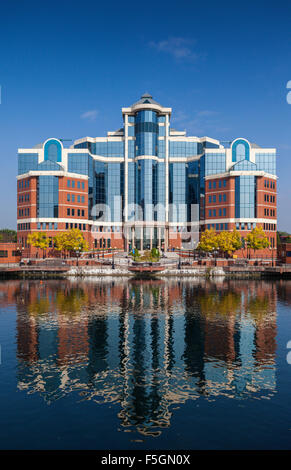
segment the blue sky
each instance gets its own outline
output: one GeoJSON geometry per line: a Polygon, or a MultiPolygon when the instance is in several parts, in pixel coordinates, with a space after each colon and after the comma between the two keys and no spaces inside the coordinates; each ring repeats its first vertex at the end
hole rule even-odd
{"type": "Polygon", "coordinates": [[[52,1],[48,2],[12,1],[1,4],[0,55],[0,80],[1,90],[0,123],[1,187],[2,203],[0,207],[1,227],[16,228],[16,197],[17,147],[31,147],[49,137],[74,139],[86,136],[100,136],[121,126],[121,107],[132,104],[145,92],[150,92],[157,101],[173,108],[172,126],[187,131],[189,135],[208,136],[226,141],[242,136],[264,147],[276,147],[278,154],[279,198],[278,229],[291,231],[290,205],[291,201],[291,105],[287,103],[287,83],[291,78],[291,1],[246,1],[237,5],[233,2],[154,1],[142,2],[88,2],[52,1]]]}

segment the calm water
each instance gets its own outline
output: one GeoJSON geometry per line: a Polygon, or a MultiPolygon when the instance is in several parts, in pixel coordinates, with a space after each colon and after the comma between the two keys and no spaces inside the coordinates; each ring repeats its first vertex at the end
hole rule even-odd
{"type": "Polygon", "coordinates": [[[89,279],[81,281],[6,281],[0,283],[0,342],[1,346],[0,385],[0,448],[61,449],[206,449],[271,448],[291,449],[291,366],[287,362],[287,343],[291,338],[291,282],[239,281],[168,281],[98,280],[89,279]]]}

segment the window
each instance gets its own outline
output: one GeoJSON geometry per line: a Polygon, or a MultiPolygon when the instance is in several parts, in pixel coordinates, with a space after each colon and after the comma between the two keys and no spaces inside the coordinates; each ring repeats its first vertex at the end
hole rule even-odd
{"type": "Polygon", "coordinates": [[[70,216],[70,208],[67,208],[67,216],[70,216]]]}
{"type": "Polygon", "coordinates": [[[67,180],[67,187],[70,187],[70,180],[67,180]]]}
{"type": "Polygon", "coordinates": [[[223,208],[223,216],[226,216],[226,208],[223,208]]]}
{"type": "Polygon", "coordinates": [[[72,180],[72,188],[75,188],[75,182],[76,181],[72,180]]]}
{"type": "Polygon", "coordinates": [[[82,189],[84,190],[85,189],[85,185],[83,181],[82,183],[82,189]]]}
{"type": "Polygon", "coordinates": [[[209,217],[213,216],[212,215],[212,210],[209,210],[209,217]]]}
{"type": "Polygon", "coordinates": [[[77,196],[77,200],[80,204],[80,195],[77,196]]]}
{"type": "Polygon", "coordinates": [[[72,209],[72,216],[75,216],[75,209],[72,209]]]}
{"type": "Polygon", "coordinates": [[[213,215],[215,218],[216,214],[216,209],[214,209],[213,211],[213,215]]]}
{"type": "Polygon", "coordinates": [[[82,203],[86,202],[85,201],[85,197],[83,195],[81,199],[82,203]]]}
{"type": "Polygon", "coordinates": [[[211,196],[209,196],[209,203],[211,203],[211,196]]]}
{"type": "Polygon", "coordinates": [[[83,210],[82,210],[82,217],[86,216],[85,215],[85,211],[83,210]]]}
{"type": "Polygon", "coordinates": [[[72,202],[75,202],[75,196],[76,195],[72,194],[72,202]]]}
{"type": "Polygon", "coordinates": [[[6,250],[0,250],[0,258],[4,258],[8,257],[8,251],[6,250]]]}
{"type": "Polygon", "coordinates": [[[69,203],[70,199],[70,195],[71,194],[67,193],[67,200],[69,203]]]}
{"type": "Polygon", "coordinates": [[[78,181],[77,184],[77,188],[80,189],[81,185],[80,186],[80,181],[78,181]]]}

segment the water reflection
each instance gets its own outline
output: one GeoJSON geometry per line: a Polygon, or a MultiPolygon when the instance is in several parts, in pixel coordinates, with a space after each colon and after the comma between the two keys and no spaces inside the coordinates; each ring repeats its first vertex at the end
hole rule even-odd
{"type": "Polygon", "coordinates": [[[276,345],[276,315],[277,289],[275,284],[266,282],[223,282],[216,284],[206,281],[185,280],[153,281],[119,281],[108,279],[101,282],[91,280],[81,281],[18,281],[5,284],[5,295],[0,286],[0,304],[17,303],[17,332],[18,388],[29,393],[39,392],[48,403],[77,392],[77,401],[93,400],[97,403],[116,403],[119,407],[118,416],[122,430],[136,430],[145,435],[159,435],[163,428],[170,426],[172,413],[187,400],[198,400],[201,395],[206,399],[212,401],[221,396],[243,400],[250,397],[255,399],[270,398],[276,391],[275,359],[276,345]]]}

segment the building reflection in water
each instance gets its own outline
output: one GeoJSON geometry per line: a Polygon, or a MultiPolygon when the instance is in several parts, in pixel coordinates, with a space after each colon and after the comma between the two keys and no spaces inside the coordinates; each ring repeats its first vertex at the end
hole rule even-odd
{"type": "Polygon", "coordinates": [[[186,280],[182,282],[177,280],[155,281],[118,281],[110,279],[101,282],[93,281],[27,281],[11,283],[5,298],[0,294],[0,303],[17,302],[17,316],[18,388],[29,393],[39,392],[48,403],[72,393],[77,394],[77,400],[93,400],[100,404],[112,402],[120,406],[118,414],[121,426],[128,430],[136,430],[145,435],[159,435],[164,427],[170,426],[171,416],[175,409],[187,400],[198,400],[201,395],[208,400],[214,400],[221,396],[236,399],[270,397],[276,390],[275,363],[276,341],[276,284],[262,281],[252,282],[226,281],[215,284],[208,281],[186,280]]]}

